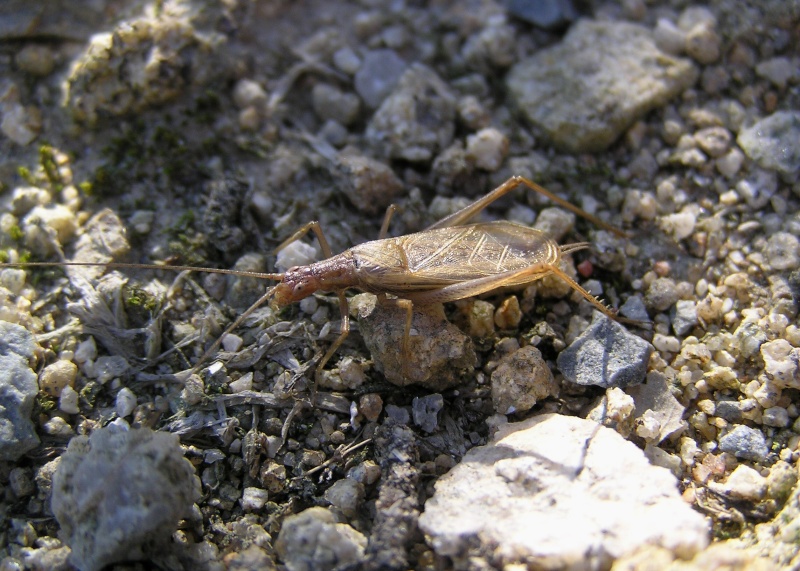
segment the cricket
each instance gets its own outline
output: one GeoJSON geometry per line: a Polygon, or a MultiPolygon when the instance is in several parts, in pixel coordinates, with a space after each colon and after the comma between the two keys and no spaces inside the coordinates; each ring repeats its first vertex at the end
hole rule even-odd
{"type": "Polygon", "coordinates": [[[350,289],[376,294],[381,300],[392,299],[405,309],[405,324],[401,350],[407,358],[414,305],[438,304],[472,297],[505,287],[526,285],[550,275],[557,276],[605,315],[616,320],[627,321],[585,289],[560,268],[561,257],[591,246],[586,242],[559,245],[543,231],[507,221],[469,223],[472,219],[494,202],[521,186],[541,194],[560,206],[621,237],[627,237],[624,232],[561,198],[523,176],[512,176],[497,188],[458,211],[445,217],[422,231],[397,237],[386,237],[395,206],[388,208],[377,240],[365,242],[334,255],[319,223],[315,221],[306,224],[277,247],[276,252],[312,231],[318,240],[325,259],[303,266],[291,267],[283,273],[264,273],[173,265],[66,262],[36,262],[1,265],[7,267],[66,266],[102,266],[113,269],[126,268],[208,272],[259,278],[278,282],[233,321],[192,367],[190,374],[195,372],[215,355],[226,335],[234,331],[258,308],[269,301],[279,308],[297,302],[317,292],[334,292],[338,297],[341,319],[340,333],[315,365],[315,389],[324,368],[351,332],[346,291],[350,289]]]}

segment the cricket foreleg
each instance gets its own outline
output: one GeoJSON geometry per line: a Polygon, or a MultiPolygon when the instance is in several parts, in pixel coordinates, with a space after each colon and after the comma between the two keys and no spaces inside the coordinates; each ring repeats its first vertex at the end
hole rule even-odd
{"type": "Polygon", "coordinates": [[[315,372],[315,378],[314,387],[312,393],[312,404],[314,401],[319,383],[324,367],[340,347],[347,337],[350,331],[349,313],[347,300],[343,292],[339,292],[338,296],[340,307],[341,321],[340,334],[334,341],[320,360],[317,365],[315,372]]]}
{"type": "Polygon", "coordinates": [[[333,256],[333,254],[329,244],[323,233],[321,226],[318,221],[311,221],[300,228],[278,246],[275,250],[276,253],[279,252],[289,244],[305,236],[309,231],[313,231],[317,238],[325,258],[329,258],[333,256]]]}

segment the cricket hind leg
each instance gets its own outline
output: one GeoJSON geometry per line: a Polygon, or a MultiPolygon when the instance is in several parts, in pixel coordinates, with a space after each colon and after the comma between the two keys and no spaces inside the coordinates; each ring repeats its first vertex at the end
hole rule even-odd
{"type": "Polygon", "coordinates": [[[560,206],[590,221],[600,227],[611,232],[620,237],[628,237],[624,232],[554,194],[538,184],[524,177],[516,175],[511,177],[495,189],[464,208],[446,217],[426,229],[433,229],[458,226],[466,223],[490,205],[518,187],[522,185],[546,197],[560,206]]]}

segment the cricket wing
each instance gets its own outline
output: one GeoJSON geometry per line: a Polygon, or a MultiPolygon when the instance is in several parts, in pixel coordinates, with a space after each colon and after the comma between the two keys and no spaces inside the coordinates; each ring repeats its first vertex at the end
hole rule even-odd
{"type": "MultiPolygon", "coordinates": [[[[369,242],[352,249],[370,268],[369,278],[377,278],[374,284],[389,293],[397,293],[428,290],[539,265],[557,264],[560,258],[560,247],[540,231],[506,221],[493,222],[434,229],[391,239],[369,242]]],[[[375,287],[368,289],[364,287],[368,291],[376,291],[375,287]]]]}

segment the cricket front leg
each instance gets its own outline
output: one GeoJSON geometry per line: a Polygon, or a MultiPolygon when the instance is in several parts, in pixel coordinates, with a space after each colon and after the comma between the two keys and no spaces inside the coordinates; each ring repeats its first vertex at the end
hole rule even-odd
{"type": "Polygon", "coordinates": [[[315,403],[317,391],[324,367],[341,346],[347,337],[350,331],[350,324],[347,300],[343,292],[338,292],[338,296],[340,307],[341,320],[340,333],[317,364],[315,372],[315,379],[312,394],[312,405],[315,403]]]}

